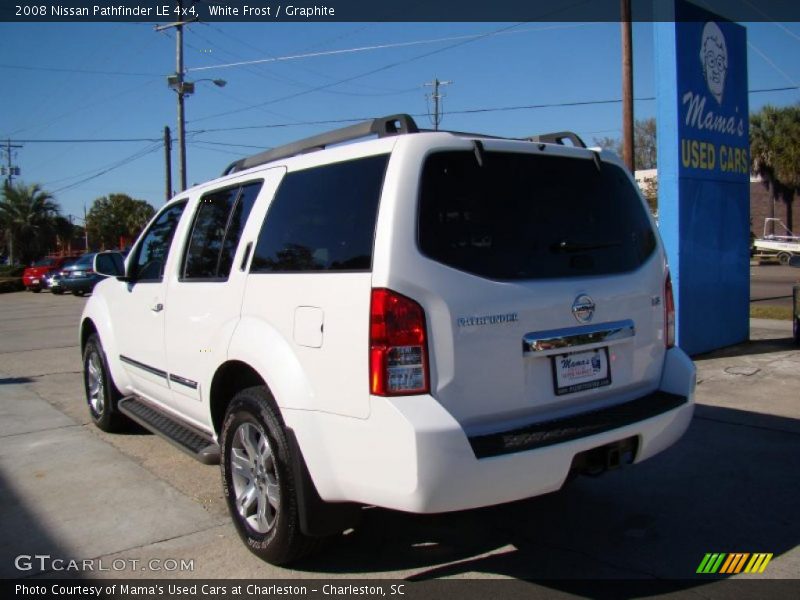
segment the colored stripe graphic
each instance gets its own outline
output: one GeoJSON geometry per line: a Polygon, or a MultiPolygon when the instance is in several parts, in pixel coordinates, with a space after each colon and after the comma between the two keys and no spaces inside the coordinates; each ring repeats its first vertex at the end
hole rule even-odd
{"type": "Polygon", "coordinates": [[[727,559],[720,570],[720,573],[727,574],[733,574],[740,573],[747,558],[750,556],[749,553],[733,553],[728,555],[727,559]]]}
{"type": "Polygon", "coordinates": [[[773,553],[706,553],[696,571],[699,574],[740,574],[744,568],[744,573],[763,573],[767,565],[773,557],[773,553]]]}
{"type": "Polygon", "coordinates": [[[745,569],[745,573],[763,573],[767,565],[773,556],[773,553],[755,553],[745,569]]]}
{"type": "Polygon", "coordinates": [[[717,572],[722,562],[726,555],[725,553],[707,553],[696,572],[706,574],[713,574],[717,572]]]}

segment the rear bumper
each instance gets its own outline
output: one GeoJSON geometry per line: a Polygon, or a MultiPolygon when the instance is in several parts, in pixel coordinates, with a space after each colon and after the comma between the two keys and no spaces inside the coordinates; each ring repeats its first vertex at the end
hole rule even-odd
{"type": "Polygon", "coordinates": [[[549,424],[534,424],[521,437],[519,430],[469,439],[454,418],[431,396],[418,396],[395,399],[372,397],[370,417],[363,420],[311,411],[284,410],[284,419],[296,434],[310,473],[320,495],[324,500],[357,502],[416,513],[432,513],[475,508],[519,500],[560,489],[569,473],[574,457],[579,453],[624,439],[636,438],[638,448],[634,462],[640,462],[664,450],[680,438],[690,423],[694,408],[695,369],[690,359],[678,348],[668,351],[660,391],[611,409],[580,415],[549,424]],[[500,448],[497,440],[518,440],[525,438],[530,445],[500,448]]]}
{"type": "Polygon", "coordinates": [[[61,279],[61,288],[67,291],[72,292],[76,291],[91,292],[99,280],[92,278],[77,278],[73,279],[61,279]]]}
{"type": "Polygon", "coordinates": [[[44,287],[44,283],[45,277],[31,276],[26,276],[22,278],[23,284],[27,289],[41,289],[44,287]]]}

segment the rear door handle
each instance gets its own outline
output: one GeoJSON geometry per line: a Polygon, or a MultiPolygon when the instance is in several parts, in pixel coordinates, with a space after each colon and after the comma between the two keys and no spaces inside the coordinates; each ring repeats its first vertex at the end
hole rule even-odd
{"type": "Polygon", "coordinates": [[[164,307],[165,306],[161,303],[158,303],[151,307],[151,309],[152,311],[157,313],[162,311],[164,307]]]}

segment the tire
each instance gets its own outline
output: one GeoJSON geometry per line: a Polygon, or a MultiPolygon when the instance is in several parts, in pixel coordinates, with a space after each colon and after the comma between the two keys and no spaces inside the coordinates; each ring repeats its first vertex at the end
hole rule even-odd
{"type": "Polygon", "coordinates": [[[105,354],[97,334],[90,335],[85,347],[83,355],[83,365],[84,385],[87,403],[93,423],[103,431],[112,432],[123,430],[127,424],[126,417],[118,412],[117,404],[122,395],[116,387],[110,375],[105,354]]]}
{"type": "Polygon", "coordinates": [[[777,259],[780,264],[785,266],[786,264],[787,266],[792,255],[786,252],[782,252],[777,255],[777,259]]]}
{"type": "Polygon", "coordinates": [[[63,294],[63,290],[54,288],[51,291],[51,293],[57,295],[61,295],[63,294]]]}
{"type": "Polygon", "coordinates": [[[795,316],[793,320],[793,337],[795,345],[800,346],[800,316],[795,316]]]}
{"type": "Polygon", "coordinates": [[[291,451],[280,416],[275,408],[273,397],[265,386],[245,388],[234,396],[227,411],[221,434],[221,466],[223,490],[232,519],[240,536],[250,551],[271,564],[285,565],[311,553],[320,546],[324,538],[314,538],[304,535],[300,529],[299,508],[291,458],[291,451]]]}
{"type": "Polygon", "coordinates": [[[73,289],[72,294],[76,296],[81,297],[84,295],[84,291],[82,290],[74,290],[73,289]]]}
{"type": "Polygon", "coordinates": [[[39,293],[41,292],[41,288],[37,287],[33,287],[35,288],[30,288],[33,293],[39,293]]]}

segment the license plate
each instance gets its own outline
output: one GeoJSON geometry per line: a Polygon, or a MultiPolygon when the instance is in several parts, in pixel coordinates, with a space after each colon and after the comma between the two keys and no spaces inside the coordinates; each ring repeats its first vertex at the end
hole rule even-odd
{"type": "Polygon", "coordinates": [[[36,279],[32,279],[32,284],[39,284],[40,282],[40,280],[35,278],[36,279]]]}
{"type": "Polygon", "coordinates": [[[557,355],[552,358],[555,391],[556,395],[562,395],[610,385],[611,379],[607,348],[600,348],[595,350],[557,355]]]}

